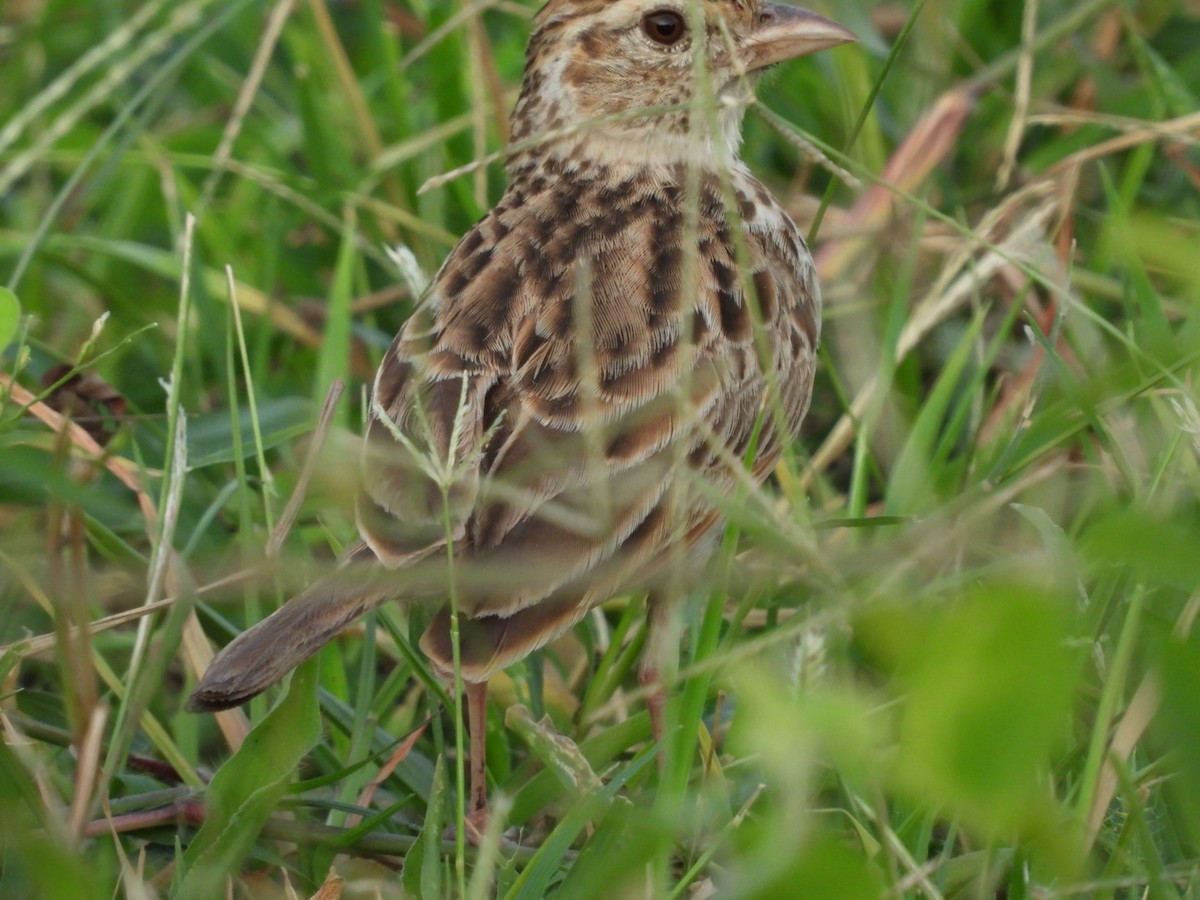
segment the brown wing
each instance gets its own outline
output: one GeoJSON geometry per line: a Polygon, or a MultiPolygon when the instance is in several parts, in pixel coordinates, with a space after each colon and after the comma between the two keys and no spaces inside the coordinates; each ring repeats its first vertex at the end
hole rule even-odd
{"type": "MultiPolygon", "coordinates": [[[[688,486],[688,473],[725,486],[737,481],[729,463],[742,458],[762,416],[756,474],[761,480],[779,454],[780,435],[793,435],[808,400],[815,329],[806,257],[799,239],[764,238],[749,223],[744,232],[758,312],[746,298],[718,184],[702,190],[694,245],[685,239],[683,190],[677,185],[596,179],[592,198],[573,192],[527,191],[517,182],[497,208],[459,244],[434,282],[433,298],[397,339],[380,369],[368,433],[359,521],[364,537],[385,565],[400,566],[453,542],[462,569],[462,607],[475,618],[463,632],[466,677],[482,678],[571,626],[594,604],[653,569],[669,548],[687,548],[720,519],[688,486]]],[[[422,641],[438,666],[449,668],[448,629],[443,615],[422,641]]]]}
{"type": "Polygon", "coordinates": [[[484,443],[489,428],[499,425],[506,410],[496,405],[507,370],[505,337],[510,311],[520,291],[516,260],[504,257],[506,227],[498,208],[473,228],[449,255],[421,306],[398,335],[380,365],[373,391],[362,462],[363,486],[357,505],[358,526],[365,540],[385,566],[393,568],[413,562],[446,545],[447,540],[461,541],[478,492],[484,443]]]}

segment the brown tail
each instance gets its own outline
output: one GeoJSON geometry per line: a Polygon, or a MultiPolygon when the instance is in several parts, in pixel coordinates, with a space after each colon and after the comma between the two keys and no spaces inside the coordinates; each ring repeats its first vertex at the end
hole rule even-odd
{"type": "Polygon", "coordinates": [[[270,616],[238,636],[219,653],[186,703],[186,710],[193,712],[211,712],[230,708],[246,702],[280,680],[290,671],[309,658],[354,620],[395,596],[395,588],[381,584],[379,580],[348,577],[345,572],[320,581],[292,599],[270,616]]]}

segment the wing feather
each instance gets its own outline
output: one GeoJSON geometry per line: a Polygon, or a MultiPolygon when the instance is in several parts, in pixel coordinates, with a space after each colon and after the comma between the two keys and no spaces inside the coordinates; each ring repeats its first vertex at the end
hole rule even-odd
{"type": "MultiPolygon", "coordinates": [[[[575,195],[511,193],[459,244],[437,276],[426,304],[397,338],[380,371],[367,435],[359,523],[367,542],[386,566],[398,566],[444,548],[449,534],[458,564],[480,567],[461,602],[472,619],[463,657],[468,677],[483,678],[574,624],[593,605],[652,572],[669,548],[697,543],[721,518],[686,487],[686,474],[732,489],[738,478],[729,466],[760,436],[752,472],[760,481],[770,471],[807,409],[817,325],[811,264],[794,225],[781,242],[771,229],[742,228],[752,273],[744,285],[717,184],[706,187],[700,205],[700,231],[692,250],[682,244],[680,188],[656,184],[626,196],[612,208],[622,227],[604,219],[604,207],[575,195]],[[756,318],[768,346],[754,342],[756,318]],[[540,235],[535,252],[528,235],[540,235]]],[[[422,641],[437,665],[449,666],[448,619],[440,613],[422,641]]]]}

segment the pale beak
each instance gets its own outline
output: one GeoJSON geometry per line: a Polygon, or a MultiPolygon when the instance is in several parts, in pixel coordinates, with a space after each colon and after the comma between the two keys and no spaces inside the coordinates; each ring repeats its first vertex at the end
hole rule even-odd
{"type": "Polygon", "coordinates": [[[738,51],[741,62],[747,71],[751,71],[849,42],[858,40],[854,34],[831,20],[809,11],[779,3],[765,2],[760,5],[757,24],[739,43],[738,51]]]}

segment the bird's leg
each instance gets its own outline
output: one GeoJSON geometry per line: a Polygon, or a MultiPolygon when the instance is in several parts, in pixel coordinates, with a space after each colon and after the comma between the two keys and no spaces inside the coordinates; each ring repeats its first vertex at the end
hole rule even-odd
{"type": "Polygon", "coordinates": [[[670,605],[661,596],[651,593],[647,598],[647,636],[641,656],[638,675],[640,684],[646,691],[646,705],[651,721],[652,732],[655,743],[659,745],[658,766],[661,776],[665,765],[665,749],[662,745],[665,733],[665,719],[667,695],[665,679],[673,675],[673,669],[677,661],[678,651],[673,634],[674,630],[670,605]]]}
{"type": "Polygon", "coordinates": [[[476,844],[485,830],[489,814],[487,799],[485,746],[486,735],[487,683],[466,681],[464,686],[467,703],[468,718],[470,779],[469,805],[467,815],[467,835],[476,844]]]}
{"type": "MultiPolygon", "coordinates": [[[[666,695],[657,667],[643,657],[639,669],[639,682],[646,691],[645,703],[650,717],[653,737],[656,744],[661,745],[664,734],[666,695]]],[[[660,745],[658,755],[658,765],[661,776],[664,766],[663,749],[660,745]]]]}

